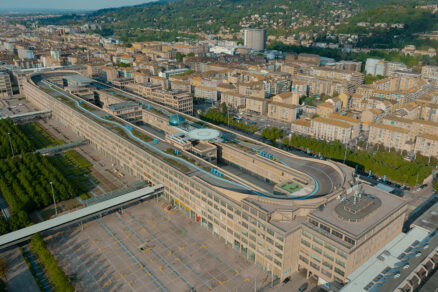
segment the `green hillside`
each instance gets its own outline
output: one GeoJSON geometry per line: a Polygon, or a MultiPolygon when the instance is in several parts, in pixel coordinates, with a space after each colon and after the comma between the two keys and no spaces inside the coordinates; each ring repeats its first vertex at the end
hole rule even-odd
{"type": "Polygon", "coordinates": [[[113,9],[105,9],[81,16],[77,15],[65,15],[61,17],[41,20],[41,24],[68,24],[86,22],[100,23],[104,29],[97,32],[103,34],[114,34],[125,41],[138,41],[158,39],[165,40],[175,40],[178,36],[199,37],[203,34],[232,34],[239,31],[244,27],[265,27],[270,35],[289,36],[298,33],[306,33],[315,36],[322,36],[333,29],[335,23],[343,23],[334,30],[338,32],[361,33],[365,31],[357,26],[357,22],[375,22],[404,23],[408,24],[406,33],[410,33],[432,30],[436,25],[435,15],[429,10],[412,9],[415,4],[421,3],[438,2],[425,0],[278,0],[179,0],[175,1],[158,2],[113,9]]]}

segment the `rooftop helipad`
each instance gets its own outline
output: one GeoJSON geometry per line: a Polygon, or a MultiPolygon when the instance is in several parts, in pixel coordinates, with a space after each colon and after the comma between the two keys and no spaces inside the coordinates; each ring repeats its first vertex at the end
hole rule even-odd
{"type": "Polygon", "coordinates": [[[197,129],[189,132],[188,135],[191,140],[210,140],[218,138],[220,136],[220,132],[218,130],[212,129],[197,129]]]}

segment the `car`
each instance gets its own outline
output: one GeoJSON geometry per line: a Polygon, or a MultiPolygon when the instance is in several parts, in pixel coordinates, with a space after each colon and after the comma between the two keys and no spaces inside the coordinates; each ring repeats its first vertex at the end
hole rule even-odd
{"type": "Polygon", "coordinates": [[[290,277],[288,277],[284,279],[283,282],[285,284],[289,282],[290,281],[290,277]]]}
{"type": "Polygon", "coordinates": [[[301,285],[297,291],[299,292],[303,292],[307,290],[308,286],[308,283],[303,283],[305,284],[301,285]]]}

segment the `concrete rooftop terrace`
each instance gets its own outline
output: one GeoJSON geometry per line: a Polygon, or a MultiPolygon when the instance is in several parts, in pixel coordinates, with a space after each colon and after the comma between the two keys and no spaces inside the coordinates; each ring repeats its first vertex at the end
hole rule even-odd
{"type": "Polygon", "coordinates": [[[75,110],[116,134],[126,139],[147,152],[153,153],[155,157],[159,157],[173,167],[191,177],[197,177],[203,181],[215,187],[247,195],[253,195],[262,194],[266,196],[271,195],[267,192],[270,191],[268,184],[257,184],[257,191],[251,188],[251,183],[247,186],[242,184],[242,180],[238,181],[225,174],[220,177],[209,174],[212,166],[208,164],[203,160],[195,156],[182,156],[183,158],[165,152],[171,152],[174,148],[160,137],[155,136],[156,133],[147,132],[144,128],[136,128],[132,130],[128,128],[130,124],[127,122],[108,114],[98,107],[91,106],[65,92],[49,86],[40,80],[37,85],[46,92],[58,100],[68,105],[75,110]],[[189,162],[187,158],[194,160],[189,162]],[[259,189],[265,187],[262,191],[259,189]]]}
{"type": "MultiPolygon", "coordinates": [[[[254,177],[242,176],[236,169],[226,168],[225,172],[229,172],[234,176],[238,176],[237,182],[229,177],[225,179],[215,177],[209,174],[211,166],[206,164],[202,159],[196,159],[195,165],[188,162],[168,154],[164,153],[166,157],[165,161],[172,160],[171,164],[182,171],[191,176],[196,176],[202,180],[218,188],[223,188],[229,191],[247,195],[256,195],[274,198],[285,199],[292,199],[290,198],[278,197],[272,194],[272,185],[266,184],[254,177]]],[[[314,181],[316,186],[312,193],[306,196],[299,197],[298,199],[308,199],[323,196],[332,193],[335,187],[339,187],[343,185],[344,179],[336,169],[329,165],[320,162],[314,159],[303,159],[294,155],[275,150],[262,143],[258,144],[251,144],[255,151],[259,151],[265,149],[274,155],[284,165],[302,172],[310,176],[314,181]]],[[[129,140],[146,151],[152,151],[162,156],[163,152],[173,147],[161,139],[157,139],[157,143],[146,141],[139,141],[138,137],[134,137],[124,128],[128,123],[122,120],[112,117],[109,125],[107,125],[106,117],[107,113],[96,107],[93,107],[78,99],[69,95],[69,98],[77,100],[64,101],[76,110],[96,121],[104,119],[104,123],[98,122],[102,125],[121,136],[129,140]],[[77,102],[81,103],[82,110],[78,108],[77,102]],[[113,122],[120,124],[121,127],[115,126],[113,122]]],[[[122,91],[117,91],[117,95],[127,99],[138,101],[129,94],[122,91]]],[[[41,76],[32,79],[40,86],[48,88],[41,82],[41,76]]],[[[147,136],[154,137],[157,131],[151,131],[143,134],[147,136]]],[[[62,75],[61,71],[52,73],[43,76],[51,76],[62,75]]],[[[163,110],[171,113],[170,109],[159,106],[159,110],[163,110]]],[[[59,92],[50,95],[59,98],[59,92]]],[[[140,131],[145,131],[144,126],[140,131]]],[[[106,90],[112,90],[109,86],[106,90]]],[[[100,89],[104,90],[101,85],[100,89]]],[[[68,93],[62,92],[63,95],[68,93]]],[[[191,120],[196,118],[190,117],[191,120]]]]}
{"type": "MultiPolygon", "coordinates": [[[[394,195],[382,191],[376,188],[367,185],[363,185],[365,194],[373,196],[377,198],[381,201],[381,205],[371,213],[360,221],[354,222],[343,220],[337,213],[335,209],[338,205],[344,203],[337,200],[333,200],[326,205],[322,210],[319,209],[311,213],[309,216],[314,218],[328,225],[333,226],[356,238],[361,236],[365,233],[373,228],[379,223],[383,221],[387,216],[397,210],[402,208],[407,204],[406,201],[394,195]]],[[[349,195],[353,197],[353,194],[349,195]]]]}

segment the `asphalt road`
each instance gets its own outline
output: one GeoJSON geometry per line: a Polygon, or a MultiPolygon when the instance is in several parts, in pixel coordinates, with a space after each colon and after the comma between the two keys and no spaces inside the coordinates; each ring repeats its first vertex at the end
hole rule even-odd
{"type": "Polygon", "coordinates": [[[33,277],[25,262],[23,257],[19,249],[15,247],[15,249],[7,251],[1,254],[2,257],[6,259],[8,268],[6,275],[7,287],[7,291],[12,292],[36,292],[40,290],[33,277]]]}
{"type": "Polygon", "coordinates": [[[325,164],[320,163],[316,160],[309,161],[295,157],[291,155],[286,155],[281,152],[268,147],[263,145],[256,145],[249,143],[242,142],[240,143],[248,147],[253,148],[266,153],[269,153],[282,163],[294,169],[296,169],[312,177],[316,181],[318,188],[312,196],[313,197],[321,196],[326,195],[332,192],[335,186],[339,186],[343,184],[343,179],[334,168],[325,164]]]}

